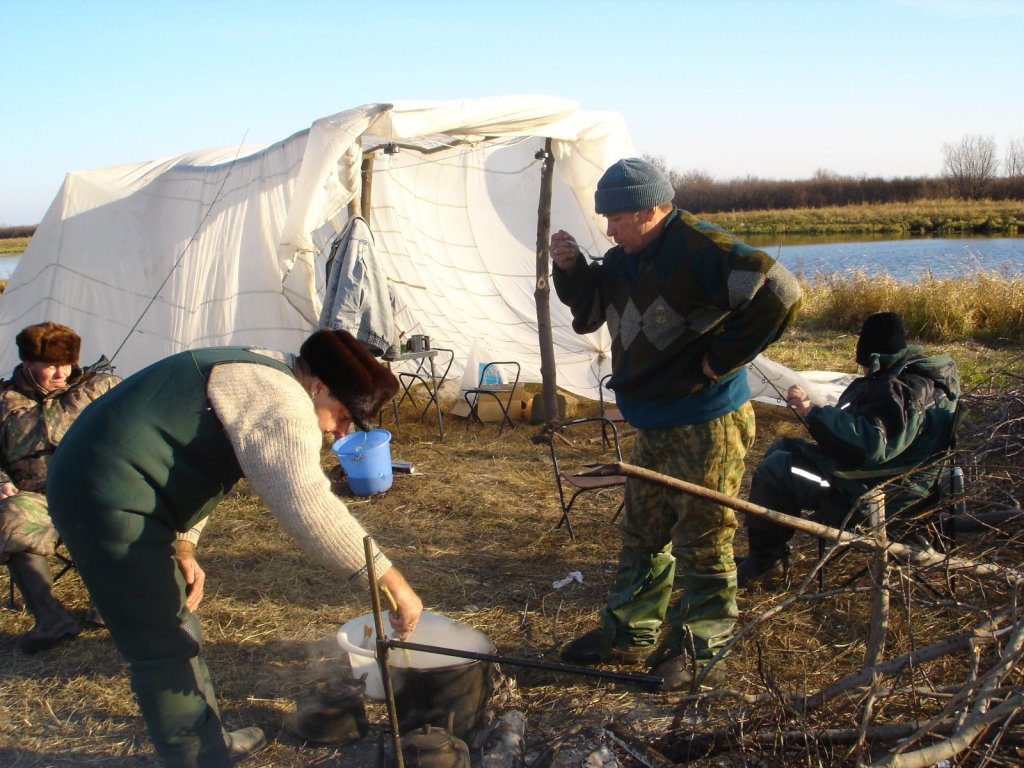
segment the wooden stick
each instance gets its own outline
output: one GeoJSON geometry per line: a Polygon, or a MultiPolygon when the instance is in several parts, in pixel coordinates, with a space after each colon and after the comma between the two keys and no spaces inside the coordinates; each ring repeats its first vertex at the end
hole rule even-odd
{"type": "Polygon", "coordinates": [[[888,560],[888,539],[886,531],[885,502],[884,494],[876,488],[867,500],[870,526],[874,532],[876,548],[870,568],[873,589],[872,596],[872,614],[865,656],[865,667],[872,667],[880,663],[884,655],[889,619],[888,560]]]}
{"type": "MultiPolygon", "coordinates": [[[[709,500],[732,509],[766,519],[772,522],[825,540],[838,542],[866,551],[874,551],[878,546],[873,537],[844,531],[809,520],[780,512],[645,468],[626,463],[613,463],[601,466],[600,472],[607,474],[618,474],[637,479],[656,483],[709,500]]],[[[897,542],[889,542],[887,546],[889,554],[905,564],[919,567],[946,566],[949,570],[985,577],[996,577],[1005,579],[1012,584],[1024,583],[1024,571],[992,564],[980,563],[944,555],[934,551],[929,552],[897,542]]]]}

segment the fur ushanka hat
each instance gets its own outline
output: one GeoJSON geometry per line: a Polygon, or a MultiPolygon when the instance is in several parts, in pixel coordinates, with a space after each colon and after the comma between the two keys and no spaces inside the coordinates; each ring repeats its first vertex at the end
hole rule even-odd
{"type": "Polygon", "coordinates": [[[15,338],[21,360],[27,362],[42,362],[59,365],[78,365],[81,339],[77,333],[67,326],[51,322],[45,322],[24,328],[15,338]]]}
{"type": "Polygon", "coordinates": [[[366,431],[372,429],[372,421],[381,408],[397,394],[399,381],[385,365],[378,362],[365,346],[349,333],[343,330],[331,330],[323,329],[312,334],[300,347],[300,355],[306,362],[314,375],[324,382],[334,396],[343,403],[350,412],[354,422],[359,429],[366,431]]]}

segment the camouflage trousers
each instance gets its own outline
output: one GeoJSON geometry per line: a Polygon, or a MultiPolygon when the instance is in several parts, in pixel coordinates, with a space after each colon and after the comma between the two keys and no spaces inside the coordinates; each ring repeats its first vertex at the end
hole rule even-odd
{"type": "MultiPolygon", "coordinates": [[[[624,516],[620,526],[622,546],[618,573],[602,615],[605,642],[620,648],[654,645],[658,639],[662,623],[667,619],[671,630],[665,640],[676,654],[691,641],[698,658],[708,658],[730,637],[738,614],[736,603],[736,573],[732,544],[738,521],[733,510],[656,483],[630,478],[626,483],[624,516]],[[677,569],[681,578],[682,593],[677,603],[668,608],[677,569]]],[[[631,454],[631,463],[730,495],[738,494],[745,467],[744,458],[754,440],[755,420],[752,406],[748,404],[706,423],[640,431],[631,454]]]]}
{"type": "Polygon", "coordinates": [[[0,501],[0,564],[5,563],[11,554],[17,554],[26,552],[46,556],[52,555],[57,541],[58,535],[50,519],[45,495],[28,491],[23,491],[0,501]]]}

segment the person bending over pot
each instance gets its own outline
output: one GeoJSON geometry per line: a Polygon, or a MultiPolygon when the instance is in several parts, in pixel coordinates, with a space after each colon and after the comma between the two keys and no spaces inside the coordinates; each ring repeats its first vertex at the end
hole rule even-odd
{"type": "MultiPolygon", "coordinates": [[[[46,558],[53,555],[58,535],[51,522],[44,493],[50,459],[68,428],[87,406],[120,381],[105,358],[85,370],[79,367],[80,337],[73,329],[57,323],[47,322],[25,327],[15,338],[21,362],[0,389],[0,563],[6,561],[13,578],[36,625],[17,639],[18,647],[27,654],[37,653],[78,635],[81,627],[52,592],[53,581],[46,558]]],[[[85,618],[92,623],[102,623],[92,605],[85,618]]]]}
{"type": "MultiPolygon", "coordinates": [[[[351,583],[366,579],[364,529],[333,491],[320,463],[323,434],[342,437],[352,424],[366,431],[379,409],[397,393],[397,379],[352,336],[344,331],[318,330],[302,343],[298,356],[259,349],[228,347],[197,349],[170,356],[133,375],[84,413],[65,437],[54,457],[47,492],[53,519],[107,623],[111,636],[130,667],[131,684],[157,752],[166,766],[218,768],[244,760],[265,744],[262,731],[254,726],[226,733],[222,727],[211,678],[200,655],[201,633],[195,611],[202,597],[205,575],[195,560],[194,545],[209,513],[243,475],[302,549],[351,583]]],[[[377,550],[374,569],[398,605],[389,618],[398,637],[408,637],[419,620],[423,604],[395,566],[377,550]]]]}

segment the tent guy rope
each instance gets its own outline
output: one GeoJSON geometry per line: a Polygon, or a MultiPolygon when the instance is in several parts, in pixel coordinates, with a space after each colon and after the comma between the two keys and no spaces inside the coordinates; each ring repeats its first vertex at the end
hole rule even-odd
{"type": "Polygon", "coordinates": [[[172,275],[179,266],[205,224],[221,196],[224,188],[234,169],[248,134],[248,129],[243,136],[215,195],[207,208],[205,213],[186,244],[151,297],[110,358],[110,363],[112,364],[127,342],[135,332],[141,322],[158,297],[172,275]]]}

